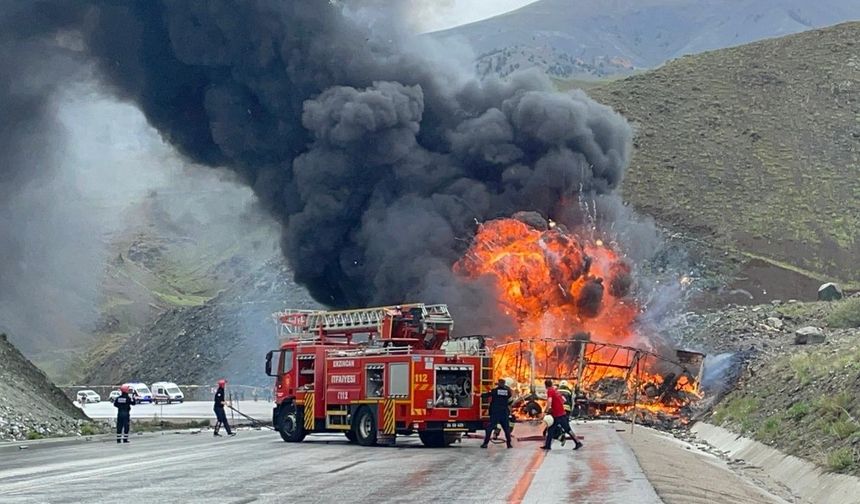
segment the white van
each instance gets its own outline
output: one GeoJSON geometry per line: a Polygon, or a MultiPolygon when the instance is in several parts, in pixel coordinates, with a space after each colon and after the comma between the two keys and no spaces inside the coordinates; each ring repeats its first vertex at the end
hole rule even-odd
{"type": "Polygon", "coordinates": [[[182,403],[184,400],[184,395],[176,384],[171,382],[157,382],[152,384],[152,394],[153,402],[157,404],[165,402],[169,404],[173,402],[177,402],[182,403]]]}
{"type": "Polygon", "coordinates": [[[96,403],[100,402],[101,398],[99,394],[92,390],[82,390],[77,393],[77,401],[81,404],[92,403],[96,403]]]}
{"type": "Polygon", "coordinates": [[[153,400],[151,391],[150,390],[145,383],[137,382],[131,382],[129,383],[125,383],[129,388],[129,394],[137,403],[141,403],[146,402],[152,403],[153,400]]]}

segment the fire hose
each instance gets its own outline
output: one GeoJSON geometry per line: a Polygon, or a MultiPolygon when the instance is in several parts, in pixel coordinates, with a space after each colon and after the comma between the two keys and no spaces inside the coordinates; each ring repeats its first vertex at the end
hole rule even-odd
{"type": "Polygon", "coordinates": [[[266,425],[263,421],[254,418],[242,412],[228,404],[227,407],[233,411],[241,416],[246,418],[252,421],[252,426],[257,427],[257,426],[264,427],[271,430],[277,430],[272,426],[266,425]]]}

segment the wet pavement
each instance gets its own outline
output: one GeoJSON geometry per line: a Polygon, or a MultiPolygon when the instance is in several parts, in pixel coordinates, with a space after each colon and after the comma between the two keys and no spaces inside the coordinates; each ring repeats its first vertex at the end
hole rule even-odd
{"type": "MultiPolygon", "coordinates": [[[[633,453],[620,436],[629,434],[619,434],[612,424],[590,424],[576,428],[578,435],[585,435],[587,445],[571,456],[568,452],[572,444],[568,442],[565,449],[555,442],[552,450],[545,455],[523,499],[523,503],[552,503],[575,502],[579,504],[657,504],[661,502],[639,466],[633,453]]],[[[629,427],[618,424],[627,431],[629,427]]]]}
{"type": "MultiPolygon", "coordinates": [[[[635,458],[610,424],[592,424],[577,427],[587,446],[574,453],[570,444],[543,454],[538,441],[519,441],[511,451],[499,443],[482,450],[478,439],[467,439],[446,449],[424,449],[416,437],[399,437],[397,447],[361,447],[348,444],[344,436],[333,434],[310,436],[302,444],[284,444],[275,432],[246,430],[231,438],[215,438],[206,430],[198,434],[173,433],[133,436],[130,445],[119,445],[105,441],[0,451],[0,501],[5,504],[39,502],[62,503],[130,503],[169,502],[246,503],[415,502],[632,503],[660,502],[643,476],[635,458]]],[[[537,433],[537,428],[519,424],[514,433],[519,437],[537,433]]]]}

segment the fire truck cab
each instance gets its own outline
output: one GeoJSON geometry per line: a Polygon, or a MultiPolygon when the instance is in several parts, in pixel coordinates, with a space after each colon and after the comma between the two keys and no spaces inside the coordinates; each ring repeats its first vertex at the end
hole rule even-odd
{"type": "Polygon", "coordinates": [[[397,436],[417,433],[425,446],[444,447],[459,439],[463,433],[483,429],[488,418],[488,402],[479,394],[492,388],[492,360],[482,337],[452,338],[453,321],[446,305],[407,304],[345,311],[289,310],[275,314],[281,340],[281,347],[266,355],[266,373],[275,378],[273,424],[285,442],[300,442],[310,433],[343,432],[350,441],[365,446],[394,443],[397,436]]]}

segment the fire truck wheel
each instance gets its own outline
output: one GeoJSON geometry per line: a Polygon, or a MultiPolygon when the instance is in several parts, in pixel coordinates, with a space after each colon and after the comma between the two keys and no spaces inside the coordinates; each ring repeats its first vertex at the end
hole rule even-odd
{"type": "Polygon", "coordinates": [[[280,425],[279,432],[282,438],[286,442],[301,442],[304,438],[306,434],[303,424],[303,417],[302,412],[298,410],[293,404],[284,407],[281,413],[279,425],[280,425]]]}
{"type": "Polygon", "coordinates": [[[346,437],[350,443],[356,443],[357,440],[355,432],[351,430],[345,432],[346,437]]]}
{"type": "Polygon", "coordinates": [[[447,447],[456,441],[461,436],[457,433],[448,433],[440,431],[424,431],[419,433],[419,437],[422,443],[427,447],[436,448],[447,447]]]}
{"type": "Polygon", "coordinates": [[[377,424],[376,419],[368,407],[363,407],[359,409],[354,417],[353,430],[358,444],[364,446],[372,446],[376,444],[377,440],[377,424]]]}

